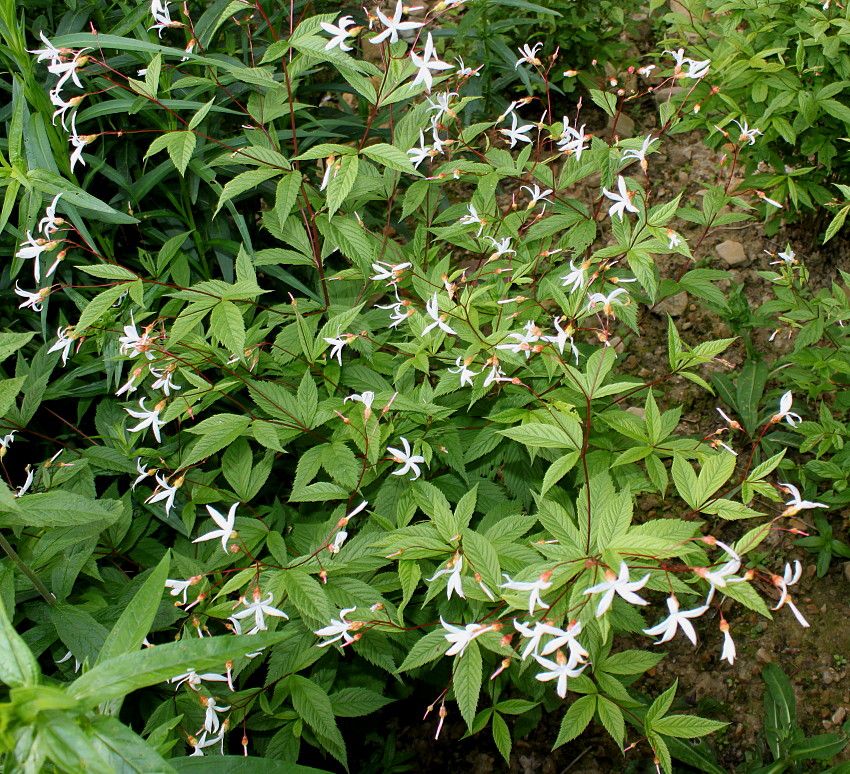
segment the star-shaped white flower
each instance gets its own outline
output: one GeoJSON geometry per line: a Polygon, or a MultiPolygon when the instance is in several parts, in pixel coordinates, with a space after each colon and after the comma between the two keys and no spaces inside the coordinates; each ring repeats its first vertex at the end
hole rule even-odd
{"type": "Polygon", "coordinates": [[[605,570],[606,581],[586,589],[583,593],[588,594],[603,593],[597,608],[596,617],[600,617],[611,607],[615,593],[631,604],[647,606],[648,602],[635,593],[646,585],[650,576],[648,572],[640,581],[629,582],[629,568],[625,562],[620,562],[619,575],[615,575],[609,568],[605,570]]]}
{"type": "Polygon", "coordinates": [[[528,132],[535,128],[535,124],[526,124],[518,127],[518,120],[515,112],[511,114],[512,124],[510,129],[500,129],[499,132],[505,136],[510,142],[510,148],[513,148],[519,142],[532,143],[531,137],[526,136],[528,132]]]}
{"type": "Polygon", "coordinates": [[[742,126],[738,121],[733,119],[733,122],[739,127],[740,133],[739,141],[744,140],[748,141],[749,146],[755,144],[757,135],[762,135],[763,133],[756,128],[750,129],[746,120],[742,126]]]}
{"type": "Polygon", "coordinates": [[[678,601],[674,594],[667,598],[667,604],[670,615],[656,626],[642,630],[647,634],[653,636],[664,634],[655,644],[666,642],[673,638],[680,627],[692,644],[696,645],[696,632],[689,619],[697,618],[708,610],[708,604],[689,611],[680,611],[678,601]]]}
{"type": "Polygon", "coordinates": [[[462,655],[466,648],[473,639],[493,629],[493,624],[486,625],[475,623],[471,623],[462,628],[450,624],[444,621],[441,616],[440,620],[443,627],[448,633],[444,635],[446,639],[451,645],[444,654],[447,656],[462,655]]]}
{"type": "Polygon", "coordinates": [[[410,87],[413,88],[420,83],[424,83],[426,91],[430,93],[433,82],[433,78],[432,71],[437,72],[455,68],[454,66],[440,60],[436,54],[431,32],[429,32],[427,38],[425,47],[421,56],[414,51],[411,51],[410,56],[411,61],[418,70],[418,72],[410,87]]]}
{"type": "MultiPolygon", "coordinates": [[[[178,483],[172,485],[168,483],[167,479],[159,474],[155,476],[158,486],[158,490],[148,497],[145,502],[149,504],[157,502],[163,502],[166,515],[169,515],[171,510],[174,505],[174,501],[179,487],[178,483]]],[[[182,479],[178,479],[179,483],[182,483],[182,479]]]]}
{"type": "Polygon", "coordinates": [[[624,212],[639,213],[639,209],[633,204],[632,200],[635,194],[628,190],[625,178],[621,174],[618,177],[618,193],[611,192],[604,188],[602,190],[603,194],[608,198],[615,202],[609,209],[609,216],[613,218],[615,215],[619,215],[621,221],[624,217],[624,212]]]}
{"type": "Polygon", "coordinates": [[[333,36],[325,45],[324,50],[327,51],[337,47],[342,51],[351,51],[352,47],[345,44],[345,39],[353,34],[347,30],[356,24],[352,16],[347,15],[338,19],[338,24],[334,25],[328,22],[320,22],[320,25],[323,30],[333,36]]]}
{"type": "Polygon", "coordinates": [[[736,647],[733,639],[729,631],[730,627],[726,619],[721,617],[719,627],[724,636],[724,639],[721,656],[721,660],[727,660],[730,665],[734,664],[736,656],[736,647]]]}
{"type": "Polygon", "coordinates": [[[518,50],[521,55],[514,66],[516,70],[521,64],[526,63],[536,66],[541,66],[541,62],[537,55],[538,50],[542,49],[543,45],[543,42],[537,42],[533,47],[529,44],[525,44],[520,48],[518,50]]]}
{"type": "Polygon", "coordinates": [[[546,201],[552,204],[551,200],[545,198],[553,193],[553,189],[549,189],[541,190],[538,184],[534,184],[533,189],[528,186],[521,186],[521,190],[527,190],[532,198],[527,208],[531,208],[535,206],[538,201],[546,201]]]}
{"type": "Polygon", "coordinates": [[[423,329],[422,335],[424,336],[436,327],[451,335],[458,335],[445,321],[446,315],[441,315],[439,312],[437,291],[430,300],[426,302],[426,311],[428,315],[433,321],[423,329]]]}
{"type": "Polygon", "coordinates": [[[796,486],[789,483],[781,483],[780,481],[779,486],[785,490],[793,498],[785,504],[789,507],[784,511],[783,516],[793,516],[801,510],[819,508],[828,508],[829,506],[825,504],[804,500],[801,499],[800,493],[796,486]]]}
{"type": "Polygon", "coordinates": [[[393,455],[393,461],[404,465],[402,468],[393,472],[392,475],[405,475],[408,471],[413,470],[414,476],[409,480],[415,480],[422,474],[418,464],[426,462],[422,455],[412,455],[412,451],[409,443],[405,437],[400,437],[403,446],[403,450],[392,447],[387,447],[387,451],[393,455]]]}
{"type": "Polygon", "coordinates": [[[646,158],[646,154],[649,150],[652,144],[658,141],[657,137],[653,138],[650,134],[644,140],[640,149],[625,149],[620,161],[632,161],[636,160],[640,162],[641,168],[646,172],[648,165],[646,158]]]}
{"type": "Polygon", "coordinates": [[[459,374],[461,388],[464,384],[468,384],[472,387],[474,383],[473,380],[474,376],[478,375],[482,372],[476,372],[471,370],[468,365],[462,357],[458,357],[456,360],[457,369],[448,369],[448,373],[459,374]]]}
{"type": "Polygon", "coordinates": [[[784,419],[790,426],[795,427],[802,422],[802,418],[797,414],[790,410],[793,404],[793,395],[791,391],[788,391],[781,396],[780,403],[779,412],[771,417],[771,423],[775,423],[784,419]]]}
{"type": "Polygon", "coordinates": [[[790,608],[800,624],[807,629],[810,625],[795,605],[787,588],[797,583],[801,577],[802,573],[802,566],[799,560],[795,560],[793,570],[790,563],[786,563],[783,576],[773,575],[771,579],[772,583],[780,590],[780,598],[777,604],[772,610],[777,610],[786,605],[790,608]]]}
{"type": "Polygon", "coordinates": [[[128,432],[139,432],[150,426],[157,442],[161,443],[161,438],[160,429],[167,423],[159,419],[160,412],[164,405],[164,401],[159,402],[152,410],[146,409],[144,404],[146,399],[141,397],[139,404],[142,411],[137,411],[126,408],[124,410],[131,416],[141,420],[136,426],[128,429],[128,432]]]}
{"type": "Polygon", "coordinates": [[[442,575],[449,574],[446,591],[449,600],[454,592],[461,598],[465,598],[462,585],[462,578],[461,573],[463,565],[463,557],[459,554],[455,554],[453,558],[447,563],[446,567],[438,571],[426,581],[431,582],[442,575]]]}
{"type": "Polygon", "coordinates": [[[541,593],[552,586],[550,571],[545,571],[536,581],[528,582],[513,581],[509,575],[502,573],[506,581],[498,587],[516,591],[529,591],[529,596],[528,603],[529,615],[534,615],[534,611],[536,607],[549,608],[549,605],[544,602],[541,597],[541,593]]]}
{"type": "Polygon", "coordinates": [[[50,238],[52,234],[58,230],[59,226],[65,223],[64,219],[56,216],[56,208],[58,201],[61,197],[63,193],[59,192],[53,199],[49,205],[45,208],[45,217],[39,221],[38,228],[46,237],[50,238]]]}
{"type": "Polygon", "coordinates": [[[356,621],[350,622],[345,619],[345,616],[356,609],[355,607],[340,610],[340,619],[331,619],[330,625],[322,628],[314,632],[317,636],[333,638],[317,644],[318,647],[324,647],[342,639],[345,645],[352,643],[356,638],[348,633],[359,628],[364,624],[360,621],[356,621]]]}
{"type": "Polygon", "coordinates": [[[370,40],[371,43],[377,45],[388,39],[391,44],[398,42],[399,38],[399,32],[417,29],[424,26],[424,23],[416,22],[402,22],[403,7],[402,0],[398,0],[393,17],[390,20],[380,9],[376,9],[377,16],[386,29],[370,40]]]}
{"type": "Polygon", "coordinates": [[[210,517],[219,528],[219,529],[211,531],[191,541],[194,543],[202,542],[215,539],[221,537],[223,551],[228,552],[228,542],[234,534],[234,529],[236,510],[239,503],[233,503],[229,510],[226,518],[218,511],[210,505],[206,506],[210,517]]]}
{"type": "Polygon", "coordinates": [[[75,339],[72,334],[73,330],[73,326],[61,327],[57,329],[58,340],[48,349],[48,353],[56,352],[58,351],[62,353],[62,362],[65,366],[75,339]]]}
{"type": "Polygon", "coordinates": [[[258,587],[253,590],[252,600],[249,604],[243,597],[242,601],[246,608],[231,616],[232,619],[240,620],[252,616],[254,617],[254,627],[246,634],[251,635],[260,631],[264,631],[268,628],[264,618],[267,615],[289,619],[289,617],[286,613],[272,606],[274,596],[270,591],[264,599],[258,587]]]}
{"type": "Polygon", "coordinates": [[[577,662],[572,659],[567,660],[562,651],[557,651],[555,662],[536,654],[534,656],[535,660],[548,671],[539,673],[534,677],[539,681],[545,682],[557,679],[556,692],[561,698],[566,698],[568,678],[578,677],[584,671],[586,664],[576,669],[577,662]]]}

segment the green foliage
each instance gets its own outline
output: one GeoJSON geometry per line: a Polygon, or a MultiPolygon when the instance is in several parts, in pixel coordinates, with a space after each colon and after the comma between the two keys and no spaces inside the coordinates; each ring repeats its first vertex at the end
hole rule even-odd
{"type": "MultiPolygon", "coordinates": [[[[793,220],[795,214],[820,210],[835,201],[837,184],[845,181],[848,171],[847,138],[850,112],[844,96],[850,73],[845,27],[847,22],[845,9],[837,3],[789,3],[779,0],[754,3],[747,0],[687,0],[680,11],[668,14],[670,49],[684,44],[698,59],[711,59],[711,75],[699,85],[694,96],[702,102],[700,111],[681,122],[677,130],[703,129],[707,145],[717,147],[730,142],[748,174],[741,189],[761,189],[788,209],[782,212],[767,204],[763,205],[770,233],[780,226],[781,216],[793,220]],[[760,136],[739,139],[742,126],[759,130],[760,136]]],[[[846,216],[846,208],[827,231],[826,240],[835,234],[846,216]]]]}
{"type": "MultiPolygon", "coordinates": [[[[455,49],[424,55],[444,20],[476,18],[480,11],[441,3],[405,26],[410,35],[373,45],[388,16],[371,32],[358,14],[348,52],[328,43],[335,12],[217,0],[192,17],[150,23],[150,8],[105,4],[68,10],[55,20],[30,19],[10,2],[0,4],[9,109],[0,165],[5,243],[14,258],[0,280],[0,293],[25,299],[0,332],[2,459],[17,491],[0,484],[1,679],[9,690],[0,723],[4,771],[193,771],[185,752],[209,758],[203,771],[298,772],[303,745],[353,770],[340,721],[389,707],[415,684],[441,686],[433,705],[436,738],[451,711],[475,734],[487,728],[508,761],[516,735],[546,712],[566,704],[556,746],[573,740],[594,723],[625,749],[634,721],[667,773],[689,739],[710,735],[722,723],[671,712],[676,685],[648,702],[633,686],[660,658],[655,650],[621,647],[658,621],[654,603],[667,600],[664,643],[676,634],[678,604],[697,615],[725,599],[771,617],[754,581],[774,577],[744,563],[771,525],[753,494],[768,497],[781,454],[741,464],[709,438],[680,430],[681,408],[665,406],[664,388],[679,376],[701,391],[733,338],[688,343],[668,317],[668,366],[646,382],[626,372],[626,345],[660,299],[682,291],[722,307],[719,272],[696,268],[662,281],[659,264],[693,261],[689,246],[667,226],[679,214],[705,229],[741,220],[745,201],[712,187],[698,210],[665,196],[631,164],[657,148],[636,140],[603,140],[564,120],[505,130],[505,116],[467,123],[473,75],[448,67],[455,49]],[[66,69],[65,94],[84,92],[70,107],[73,169],[65,129],[47,94],[66,69]],[[743,518],[757,522],[732,549],[710,534],[709,525],[743,518]],[[31,52],[41,27],[60,30],[38,64],[31,52]],[[650,517],[640,506],[645,494],[671,504],[650,517]]],[[[733,396],[752,436],[771,444],[775,418],[761,411],[766,379],[755,365],[736,383],[733,396]]],[[[502,0],[501,6],[583,25],[595,7],[571,3],[561,11],[502,0]]],[[[627,103],[614,87],[594,92],[594,102],[615,116],[627,103]]],[[[624,12],[604,2],[598,6],[621,26],[624,12]]],[[[659,135],[673,126],[674,114],[664,105],[659,135]]],[[[511,78],[528,78],[510,53],[511,78]]]]}

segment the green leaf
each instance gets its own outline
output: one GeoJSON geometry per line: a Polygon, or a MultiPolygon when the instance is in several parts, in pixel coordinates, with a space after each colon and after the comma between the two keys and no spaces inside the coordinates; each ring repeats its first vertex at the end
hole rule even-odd
{"type": "Polygon", "coordinates": [[[335,720],[332,703],[326,692],[316,683],[300,675],[291,675],[287,681],[294,709],[298,714],[317,735],[319,739],[332,755],[343,763],[347,769],[347,764],[344,741],[335,720]]]}
{"type": "Polygon", "coordinates": [[[565,475],[573,468],[581,456],[579,451],[572,451],[552,462],[544,475],[540,493],[542,497],[565,475]]]}
{"type": "Polygon", "coordinates": [[[94,663],[108,636],[108,630],[81,607],[72,605],[63,602],[59,602],[50,608],[50,615],[60,639],[78,661],[82,662],[94,663]]]}
{"type": "Polygon", "coordinates": [[[0,416],[4,416],[14,405],[15,399],[20,391],[27,378],[27,376],[0,380],[0,416]]]}
{"type": "Polygon", "coordinates": [[[694,738],[707,735],[725,727],[728,723],[686,715],[671,715],[653,721],[652,730],[660,734],[680,738],[694,738]]]}
{"type": "Polygon", "coordinates": [[[372,713],[393,702],[393,699],[386,697],[375,691],[366,688],[354,687],[346,687],[332,694],[330,698],[335,716],[340,717],[361,717],[372,713]]]}
{"type": "Polygon", "coordinates": [[[251,421],[250,417],[244,415],[228,414],[219,414],[202,421],[195,426],[185,428],[187,432],[201,436],[192,446],[186,457],[182,461],[182,466],[188,466],[193,465],[227,446],[248,429],[251,421]]]}
{"type": "Polygon", "coordinates": [[[150,630],[159,608],[170,566],[170,557],[168,552],[150,574],[124,610],[109,634],[101,649],[96,663],[100,664],[114,657],[137,651],[150,630]]]}
{"type": "Polygon", "coordinates": [[[74,329],[73,336],[76,338],[80,336],[108,310],[127,289],[127,283],[121,283],[107,289],[95,296],[86,306],[81,314],[77,323],[74,329]]]}
{"type": "Polygon", "coordinates": [[[103,500],[95,500],[68,491],[56,489],[50,492],[26,495],[18,500],[20,507],[20,515],[9,515],[5,517],[15,523],[20,523],[30,527],[68,527],[79,526],[97,521],[108,523],[114,522],[118,517],[123,507],[119,501],[103,500]]]}
{"type": "Polygon", "coordinates": [[[12,354],[29,342],[35,334],[34,332],[20,333],[4,332],[0,334],[0,364],[12,354]]]}
{"type": "Polygon", "coordinates": [[[5,605],[0,600],[0,681],[6,686],[12,688],[37,684],[41,674],[37,661],[22,638],[14,629],[6,611],[5,605]]]}
{"type": "Polygon", "coordinates": [[[364,148],[360,151],[361,155],[365,156],[389,168],[422,177],[422,173],[414,168],[409,155],[392,145],[384,143],[379,143],[364,148]]]}
{"type": "Polygon", "coordinates": [[[213,307],[210,317],[210,331],[232,355],[242,356],[245,348],[246,335],[244,318],[237,305],[230,301],[222,300],[213,307]]]}
{"type": "Polygon", "coordinates": [[[675,680],[673,684],[653,701],[645,716],[645,725],[648,729],[654,727],[654,721],[666,714],[672,704],[677,688],[678,680],[675,680]]]}
{"type": "Polygon", "coordinates": [[[527,423],[520,426],[498,431],[500,434],[533,448],[559,448],[578,449],[575,439],[564,430],[553,425],[538,423],[527,423]]]}
{"type": "Polygon", "coordinates": [[[325,591],[314,577],[297,567],[283,572],[281,576],[286,590],[292,603],[302,616],[314,622],[326,624],[331,614],[331,607],[325,591]]]}
{"type": "Polygon", "coordinates": [[[571,704],[561,723],[558,736],[553,746],[553,750],[574,739],[582,733],[590,722],[596,710],[597,702],[597,695],[587,695],[579,698],[571,704]]]}
{"type": "Polygon", "coordinates": [[[456,665],[452,681],[455,697],[461,714],[470,729],[475,716],[483,679],[483,659],[477,641],[471,641],[462,655],[455,659],[456,665]]]}
{"type": "Polygon", "coordinates": [[[279,223],[284,224],[292,209],[295,203],[302,184],[302,176],[300,172],[296,171],[290,171],[284,175],[278,183],[276,188],[275,199],[275,211],[278,217],[279,223]]]}
{"type": "Polygon", "coordinates": [[[333,215],[343,203],[354,186],[359,169],[359,157],[347,155],[332,163],[340,166],[331,173],[331,178],[327,188],[327,200],[328,216],[333,215]]]}
{"type": "Polygon", "coordinates": [[[239,174],[227,183],[222,190],[213,217],[217,215],[221,208],[227,202],[237,196],[250,190],[258,188],[259,185],[281,174],[281,170],[273,168],[264,167],[244,172],[239,174]]]}
{"type": "Polygon", "coordinates": [[[617,745],[622,748],[625,735],[625,720],[621,709],[611,701],[602,696],[599,696],[596,707],[597,716],[599,720],[609,733],[617,745]]]}
{"type": "Polygon", "coordinates": [[[506,722],[503,717],[497,713],[493,713],[491,721],[493,740],[506,762],[510,763],[510,755],[512,744],[510,732],[506,722]]]}
{"type": "Polygon", "coordinates": [[[175,769],[166,761],[143,739],[114,717],[94,716],[91,726],[90,738],[95,748],[107,762],[112,765],[114,774],[174,774],[175,769]]]}
{"type": "Polygon", "coordinates": [[[396,671],[400,673],[420,667],[443,656],[450,646],[445,637],[445,631],[441,628],[427,634],[416,642],[408,652],[403,662],[396,671]]]}
{"type": "Polygon", "coordinates": [[[233,660],[250,652],[268,647],[283,638],[282,632],[260,632],[247,639],[230,635],[180,641],[157,646],[114,658],[97,666],[71,683],[67,689],[68,695],[79,700],[84,706],[93,707],[100,703],[125,696],[135,690],[165,681],[191,668],[199,672],[215,668],[223,668],[226,661],[233,660]]]}

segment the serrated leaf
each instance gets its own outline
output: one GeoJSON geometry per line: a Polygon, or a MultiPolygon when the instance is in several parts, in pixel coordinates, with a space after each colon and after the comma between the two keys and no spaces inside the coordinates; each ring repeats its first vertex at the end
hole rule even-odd
{"type": "Polygon", "coordinates": [[[302,176],[300,172],[296,171],[292,171],[285,174],[277,184],[275,196],[275,211],[281,224],[285,223],[295,203],[302,184],[302,176]]]}
{"type": "Polygon", "coordinates": [[[660,734],[680,738],[697,738],[714,732],[728,725],[728,723],[686,715],[671,715],[653,721],[652,730],[660,734]]]}
{"type": "Polygon", "coordinates": [[[241,356],[245,348],[246,333],[244,319],[237,305],[230,301],[224,300],[218,302],[212,309],[210,317],[210,331],[214,337],[220,341],[225,348],[233,355],[241,356]]]}
{"type": "Polygon", "coordinates": [[[334,713],[337,717],[359,717],[370,714],[393,702],[393,699],[386,697],[375,691],[358,687],[346,687],[330,695],[334,713]]]}
{"type": "Polygon", "coordinates": [[[575,440],[564,430],[553,425],[538,423],[527,423],[520,426],[498,431],[500,434],[533,448],[557,448],[578,449],[575,440]]]}
{"type": "Polygon", "coordinates": [[[359,169],[359,161],[358,156],[343,156],[343,157],[334,163],[339,165],[338,169],[331,173],[331,178],[327,188],[327,203],[328,215],[333,215],[343,203],[353,188],[359,169]]]}
{"type": "Polygon", "coordinates": [[[293,568],[282,573],[283,584],[292,603],[301,615],[315,622],[326,624],[331,614],[331,607],[326,593],[317,580],[308,573],[298,568],[293,568]]]}
{"type": "Polygon", "coordinates": [[[333,756],[347,767],[345,744],[341,733],[335,721],[332,703],[328,695],[318,684],[299,675],[292,675],[287,680],[294,709],[298,714],[317,735],[333,756]]]}
{"type": "Polygon", "coordinates": [[[202,421],[193,427],[184,427],[187,432],[200,436],[191,447],[182,461],[183,466],[193,465],[226,447],[247,430],[251,421],[250,417],[236,414],[219,414],[202,421]]]}
{"type": "Polygon", "coordinates": [[[0,682],[10,688],[36,684],[39,680],[41,673],[37,662],[29,648],[21,637],[15,630],[9,618],[4,604],[0,600],[0,682]]]}
{"type": "Polygon", "coordinates": [[[225,203],[237,196],[248,191],[256,188],[263,183],[281,174],[281,170],[272,168],[258,168],[241,173],[228,182],[223,188],[213,215],[214,218],[225,203]]]}
{"type": "Polygon", "coordinates": [[[392,145],[385,143],[379,143],[364,148],[360,151],[361,155],[365,156],[389,168],[418,176],[423,175],[414,168],[409,155],[392,145]]]}
{"type": "Polygon", "coordinates": [[[427,634],[416,642],[396,671],[402,673],[422,666],[443,656],[450,646],[446,639],[444,630],[438,629],[427,634]]]}
{"type": "Polygon", "coordinates": [[[483,676],[483,660],[478,643],[472,640],[467,646],[465,650],[455,661],[456,665],[452,681],[455,697],[461,714],[470,728],[475,717],[483,676]]]}
{"type": "Polygon", "coordinates": [[[599,696],[596,706],[596,713],[599,720],[609,733],[619,747],[622,748],[625,735],[625,720],[621,709],[611,701],[601,696],[599,696]]]}
{"type": "Polygon", "coordinates": [[[596,712],[597,700],[596,695],[587,695],[579,698],[571,704],[561,722],[559,733],[552,749],[555,749],[579,736],[585,729],[596,712]]]}

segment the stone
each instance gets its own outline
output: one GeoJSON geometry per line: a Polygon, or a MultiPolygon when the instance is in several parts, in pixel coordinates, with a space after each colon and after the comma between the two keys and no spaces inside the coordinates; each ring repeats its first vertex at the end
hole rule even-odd
{"type": "Polygon", "coordinates": [[[767,664],[772,662],[773,658],[772,654],[766,649],[762,647],[757,650],[755,655],[757,660],[762,663],[767,664]]]}
{"type": "Polygon", "coordinates": [[[838,707],[832,715],[831,719],[834,724],[839,725],[843,722],[847,714],[847,710],[843,707],[838,707]]]}
{"type": "Polygon", "coordinates": [[[639,407],[635,406],[636,407],[630,407],[626,408],[626,412],[632,414],[637,417],[641,419],[645,419],[645,410],[643,407],[639,407]]]}
{"type": "Polygon", "coordinates": [[[655,306],[655,311],[662,316],[668,314],[673,317],[681,317],[687,309],[688,301],[688,295],[685,290],[679,293],[664,299],[655,306]]]}
{"type": "Polygon", "coordinates": [[[733,240],[726,240],[718,245],[715,249],[716,253],[724,262],[729,267],[743,266],[749,263],[749,259],[742,244],[733,240]]]}
{"type": "Polygon", "coordinates": [[[621,138],[630,138],[634,136],[635,126],[634,120],[624,113],[621,113],[617,116],[616,127],[614,127],[614,117],[609,117],[607,128],[610,132],[613,128],[613,132],[621,138]]]}

